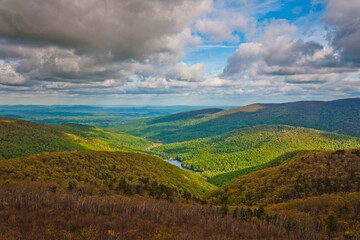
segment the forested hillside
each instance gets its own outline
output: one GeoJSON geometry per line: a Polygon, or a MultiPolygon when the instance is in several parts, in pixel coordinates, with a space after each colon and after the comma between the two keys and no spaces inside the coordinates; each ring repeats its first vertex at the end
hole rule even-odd
{"type": "Polygon", "coordinates": [[[262,205],[285,202],[293,199],[297,199],[335,193],[348,192],[356,192],[360,191],[360,149],[352,149],[348,150],[326,151],[320,151],[312,152],[277,167],[270,168],[255,172],[238,178],[226,185],[211,192],[207,197],[214,203],[243,204],[252,206],[255,205],[262,205]]]}
{"type": "MultiPolygon", "coordinates": [[[[176,143],[159,146],[151,150],[161,153],[166,158],[176,158],[181,159],[184,166],[201,171],[207,176],[212,176],[217,174],[224,173],[256,166],[269,162],[285,153],[297,150],[333,150],[351,148],[355,148],[360,146],[360,139],[348,136],[299,127],[270,125],[263,125],[236,130],[225,134],[213,137],[193,140],[181,143],[176,143]]],[[[235,174],[230,176],[236,177],[236,172],[232,172],[235,174]]]]}
{"type": "MultiPolygon", "coordinates": [[[[169,144],[159,145],[142,138],[87,125],[67,124],[53,126],[6,118],[0,118],[0,147],[2,158],[45,152],[41,154],[8,159],[0,161],[0,239],[24,238],[31,235],[33,239],[56,239],[60,236],[65,239],[212,239],[240,239],[323,239],[331,237],[357,238],[358,217],[360,210],[357,198],[360,191],[360,149],[342,149],[359,147],[360,140],[354,137],[299,127],[276,125],[265,125],[242,128],[216,136],[169,144]],[[151,151],[166,157],[182,158],[185,166],[206,171],[202,173],[209,177],[207,182],[197,174],[182,170],[154,156],[129,151],[151,151]],[[337,149],[337,151],[317,151],[321,149],[337,149]],[[129,152],[117,152],[118,148],[129,152]],[[66,150],[77,150],[70,152],[59,152],[66,150]],[[92,149],[98,151],[78,151],[92,149]],[[221,187],[217,189],[212,183],[221,187]]],[[[244,108],[225,111],[210,109],[160,118],[144,119],[152,124],[179,124],[183,127],[240,112],[249,113],[265,110],[261,105],[252,105],[244,108]]]]}
{"type": "Polygon", "coordinates": [[[123,131],[129,133],[133,135],[146,137],[155,140],[163,140],[162,137],[166,138],[166,135],[183,128],[196,124],[203,122],[205,118],[210,116],[215,113],[223,111],[223,109],[215,108],[210,108],[208,109],[196,110],[158,117],[140,119],[140,120],[133,121],[123,124],[119,124],[113,128],[117,130],[123,131]]]}
{"type": "Polygon", "coordinates": [[[177,190],[182,193],[186,192],[198,196],[214,188],[213,186],[193,173],[181,169],[154,156],[139,153],[121,152],[85,151],[77,152],[47,153],[0,161],[0,180],[35,181],[56,182],[71,186],[75,188],[80,184],[89,184],[96,187],[97,191],[110,191],[122,184],[135,184],[142,182],[145,184],[152,184],[155,182],[177,190]]]}
{"type": "Polygon", "coordinates": [[[360,209],[360,192],[346,192],[344,193],[340,193],[324,194],[320,196],[309,197],[300,199],[296,199],[283,203],[276,204],[266,207],[266,212],[269,214],[280,216],[287,221],[287,228],[290,230],[301,229],[307,231],[322,232],[328,235],[330,239],[359,239],[360,235],[360,223],[359,219],[360,209]],[[342,234],[336,234],[336,232],[342,232],[342,234]]]}
{"type": "MultiPolygon", "coordinates": [[[[166,121],[161,121],[164,117],[140,120],[117,126],[117,129],[139,136],[145,136],[155,140],[167,143],[179,142],[218,135],[236,129],[265,124],[274,124],[298,126],[345,134],[360,137],[360,124],[358,120],[360,116],[360,98],[353,98],[326,102],[320,101],[307,101],[276,104],[256,104],[234,109],[199,115],[192,118],[188,117],[183,121],[171,115],[166,118],[166,121]]],[[[181,113],[186,116],[189,113],[181,113]]],[[[181,114],[176,115],[181,117],[181,114]]]]}
{"type": "Polygon", "coordinates": [[[232,171],[225,173],[220,174],[210,178],[206,180],[216,186],[222,186],[228,183],[229,183],[236,178],[242,176],[249,174],[253,172],[262,170],[267,168],[274,167],[278,166],[285,163],[297,158],[310,152],[312,151],[310,150],[296,150],[298,151],[294,151],[288,152],[266,163],[255,166],[237,170],[232,171]]]}
{"type": "Polygon", "coordinates": [[[267,220],[262,216],[247,220],[225,213],[222,208],[197,203],[191,200],[174,201],[136,195],[126,196],[117,194],[89,195],[73,190],[60,191],[44,183],[32,182],[25,184],[19,182],[0,184],[0,239],[19,239],[54,240],[62,239],[91,240],[110,240],[121,239],[144,240],[164,239],[168,240],[231,239],[299,239],[312,236],[318,239],[325,239],[322,235],[316,232],[286,231],[283,226],[286,222],[279,219],[267,220]]]}
{"type": "Polygon", "coordinates": [[[31,239],[92,239],[142,239],[242,239],[294,239],[315,237],[317,239],[325,239],[321,233],[294,229],[289,232],[285,227],[289,220],[267,214],[261,207],[246,210],[246,216],[236,208],[232,208],[210,205],[197,197],[214,188],[196,175],[182,170],[156,157],[144,154],[124,152],[101,152],[88,151],[80,152],[48,153],[0,161],[0,238],[8,239],[32,237],[31,239]]]}
{"type": "Polygon", "coordinates": [[[4,118],[0,117],[0,160],[46,152],[56,152],[76,150],[97,150],[116,151],[120,150],[137,151],[145,151],[152,143],[142,138],[131,136],[127,134],[105,130],[95,127],[83,125],[71,124],[67,124],[55,126],[8,118],[4,118]]]}
{"type": "Polygon", "coordinates": [[[70,133],[75,136],[75,140],[80,142],[80,144],[86,147],[90,150],[107,150],[102,148],[102,146],[106,146],[107,143],[111,149],[115,150],[138,151],[144,151],[153,144],[152,142],[140,137],[132,136],[121,132],[108,130],[93,126],[77,124],[63,124],[59,125],[56,125],[56,127],[70,133]],[[97,142],[99,143],[99,149],[96,148],[97,142]]]}

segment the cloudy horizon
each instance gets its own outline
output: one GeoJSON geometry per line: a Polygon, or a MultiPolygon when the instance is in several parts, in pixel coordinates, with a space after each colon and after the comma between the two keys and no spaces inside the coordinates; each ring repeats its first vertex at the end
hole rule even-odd
{"type": "Polygon", "coordinates": [[[0,0],[0,104],[65,104],[110,105],[244,105],[257,102],[284,102],[302,100],[330,100],[360,96],[360,0],[291,0],[287,1],[271,0],[179,0],[175,1],[155,0],[144,1],[140,0],[71,0],[54,1],[42,0],[0,0]]]}

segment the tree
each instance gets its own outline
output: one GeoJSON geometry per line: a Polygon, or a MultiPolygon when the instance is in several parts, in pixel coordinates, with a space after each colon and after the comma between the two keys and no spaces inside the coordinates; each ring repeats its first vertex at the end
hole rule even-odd
{"type": "Polygon", "coordinates": [[[337,231],[338,227],[338,221],[334,215],[331,214],[327,216],[326,223],[327,232],[329,237],[330,240],[332,236],[332,233],[337,231]]]}
{"type": "Polygon", "coordinates": [[[238,216],[238,208],[235,208],[233,211],[233,217],[235,220],[238,216]]]}
{"type": "Polygon", "coordinates": [[[221,207],[221,212],[223,217],[224,216],[228,214],[229,210],[227,203],[226,203],[221,207]]]}

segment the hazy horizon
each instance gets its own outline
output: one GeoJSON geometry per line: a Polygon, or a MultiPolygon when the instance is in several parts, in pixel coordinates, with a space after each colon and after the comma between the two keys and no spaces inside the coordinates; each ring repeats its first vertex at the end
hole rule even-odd
{"type": "Polygon", "coordinates": [[[272,103],[276,104],[296,102],[309,101],[317,101],[326,102],[347,99],[353,99],[360,98],[360,96],[358,97],[336,98],[331,98],[331,97],[324,99],[320,98],[298,99],[292,100],[286,101],[288,100],[279,101],[273,100],[275,101],[263,101],[255,102],[243,101],[247,103],[245,104],[238,103],[241,105],[235,104],[220,104],[211,104],[207,105],[203,104],[175,104],[177,103],[171,104],[87,104],[85,103],[79,104],[80,103],[66,104],[56,102],[52,103],[41,103],[37,104],[31,103],[15,102],[6,104],[1,101],[0,106],[78,106],[101,107],[178,107],[229,107],[240,107],[249,105],[254,104],[272,104],[272,103]]]}

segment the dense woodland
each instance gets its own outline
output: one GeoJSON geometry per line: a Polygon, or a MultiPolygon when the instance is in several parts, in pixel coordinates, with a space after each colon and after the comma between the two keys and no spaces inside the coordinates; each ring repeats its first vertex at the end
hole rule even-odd
{"type": "MultiPolygon", "coordinates": [[[[316,130],[298,127],[271,125],[265,125],[236,130],[225,134],[213,137],[193,140],[187,142],[162,145],[153,149],[161,154],[166,158],[176,158],[181,160],[184,166],[202,171],[205,176],[213,176],[219,174],[256,166],[269,162],[285,153],[297,150],[331,150],[353,148],[360,146],[360,139],[344,135],[329,133],[316,130]]],[[[231,180],[238,176],[233,172],[233,178],[231,180]]]]}
{"type": "Polygon", "coordinates": [[[242,176],[249,174],[253,172],[265,169],[272,167],[275,167],[292,160],[307,153],[311,152],[311,150],[297,150],[298,151],[294,151],[288,152],[266,163],[254,166],[255,167],[250,167],[229,172],[220,174],[213,177],[207,179],[207,181],[217,186],[222,186],[228,183],[229,183],[236,178],[242,176]]]}
{"type": "Polygon", "coordinates": [[[142,136],[166,143],[181,142],[194,139],[214,136],[228,132],[236,129],[253,126],[267,124],[286,125],[297,126],[345,134],[353,136],[360,137],[360,124],[358,120],[360,116],[360,98],[353,98],[326,102],[318,101],[310,101],[296,102],[277,104],[257,104],[210,114],[204,114],[201,118],[195,111],[193,119],[188,117],[184,120],[177,115],[177,121],[168,116],[166,121],[160,121],[161,117],[138,120],[117,126],[117,129],[138,136],[142,136]]]}
{"type": "Polygon", "coordinates": [[[342,237],[349,239],[359,239],[360,223],[359,219],[360,209],[360,149],[351,149],[349,150],[327,151],[317,151],[308,153],[280,166],[272,167],[237,178],[232,182],[207,194],[207,199],[213,204],[238,205],[243,209],[254,206],[264,206],[266,212],[269,216],[278,215],[287,221],[287,229],[321,232],[331,237],[337,232],[343,232],[342,237]]]}
{"type": "Polygon", "coordinates": [[[153,143],[143,138],[139,137],[132,136],[121,132],[103,129],[98,127],[86,125],[76,124],[65,124],[57,125],[56,127],[70,133],[73,137],[89,150],[105,150],[106,144],[109,145],[108,147],[116,151],[122,150],[129,151],[136,151],[147,152],[146,149],[150,147],[153,143]]]}
{"type": "Polygon", "coordinates": [[[360,223],[359,219],[360,209],[360,192],[351,192],[349,193],[340,193],[324,194],[320,196],[293,200],[283,203],[271,205],[266,208],[266,212],[270,215],[276,214],[288,220],[288,229],[296,229],[298,230],[306,228],[314,230],[316,232],[322,232],[326,234],[330,237],[335,237],[333,232],[342,232],[343,237],[347,239],[360,239],[360,223]]]}
{"type": "Polygon", "coordinates": [[[47,125],[0,117],[0,239],[315,239],[360,239],[360,146],[358,122],[360,107],[360,99],[348,99],[329,102],[301,102],[282,104],[256,104],[240,108],[225,110],[214,108],[143,119],[121,125],[110,125],[115,130],[103,129],[95,126],[75,124],[47,125]],[[183,170],[153,155],[181,160],[184,166],[202,171],[196,173],[183,170]],[[121,129],[138,137],[117,131],[121,129]],[[337,134],[346,133],[351,136],[337,134]]]}
{"type": "Polygon", "coordinates": [[[209,194],[209,199],[215,203],[221,203],[225,201],[230,204],[259,205],[264,205],[284,202],[293,199],[304,198],[326,194],[348,192],[356,192],[360,191],[360,149],[351,149],[349,150],[325,151],[317,151],[306,154],[280,166],[269,168],[243,176],[224,186],[215,190],[209,194]]]}
{"type": "Polygon", "coordinates": [[[133,188],[150,186],[162,184],[168,188],[177,190],[181,195],[188,194],[199,196],[215,187],[193,173],[181,170],[181,169],[162,160],[157,157],[139,153],[123,152],[80,151],[78,152],[46,153],[2,161],[0,163],[0,180],[11,180],[53,182],[60,186],[72,188],[82,188],[86,191],[95,192],[101,192],[116,191],[116,188],[122,185],[134,185],[133,188]]]}
{"type": "Polygon", "coordinates": [[[142,138],[136,137],[126,134],[102,129],[97,127],[75,124],[66,124],[55,126],[8,118],[4,118],[0,117],[0,159],[6,159],[46,152],[57,152],[79,150],[91,150],[114,151],[124,150],[131,151],[146,151],[146,148],[152,145],[152,143],[142,138]]]}
{"type": "Polygon", "coordinates": [[[84,195],[74,191],[55,191],[46,184],[33,182],[28,184],[9,183],[0,185],[0,239],[34,239],[38,240],[59,239],[84,239],[91,240],[104,239],[108,240],[121,239],[134,239],[138,240],[149,239],[176,239],[180,240],[185,239],[193,240],[204,239],[212,239],[216,240],[225,239],[303,239],[327,239],[324,235],[314,232],[302,232],[296,229],[290,232],[286,229],[287,219],[278,217],[265,217],[265,213],[261,211],[257,214],[247,211],[246,218],[242,217],[241,213],[234,215],[235,209],[227,210],[221,207],[200,204],[192,200],[178,199],[174,201],[169,201],[162,199],[158,200],[150,197],[114,195],[101,196],[97,195],[93,196],[84,195]]]}

